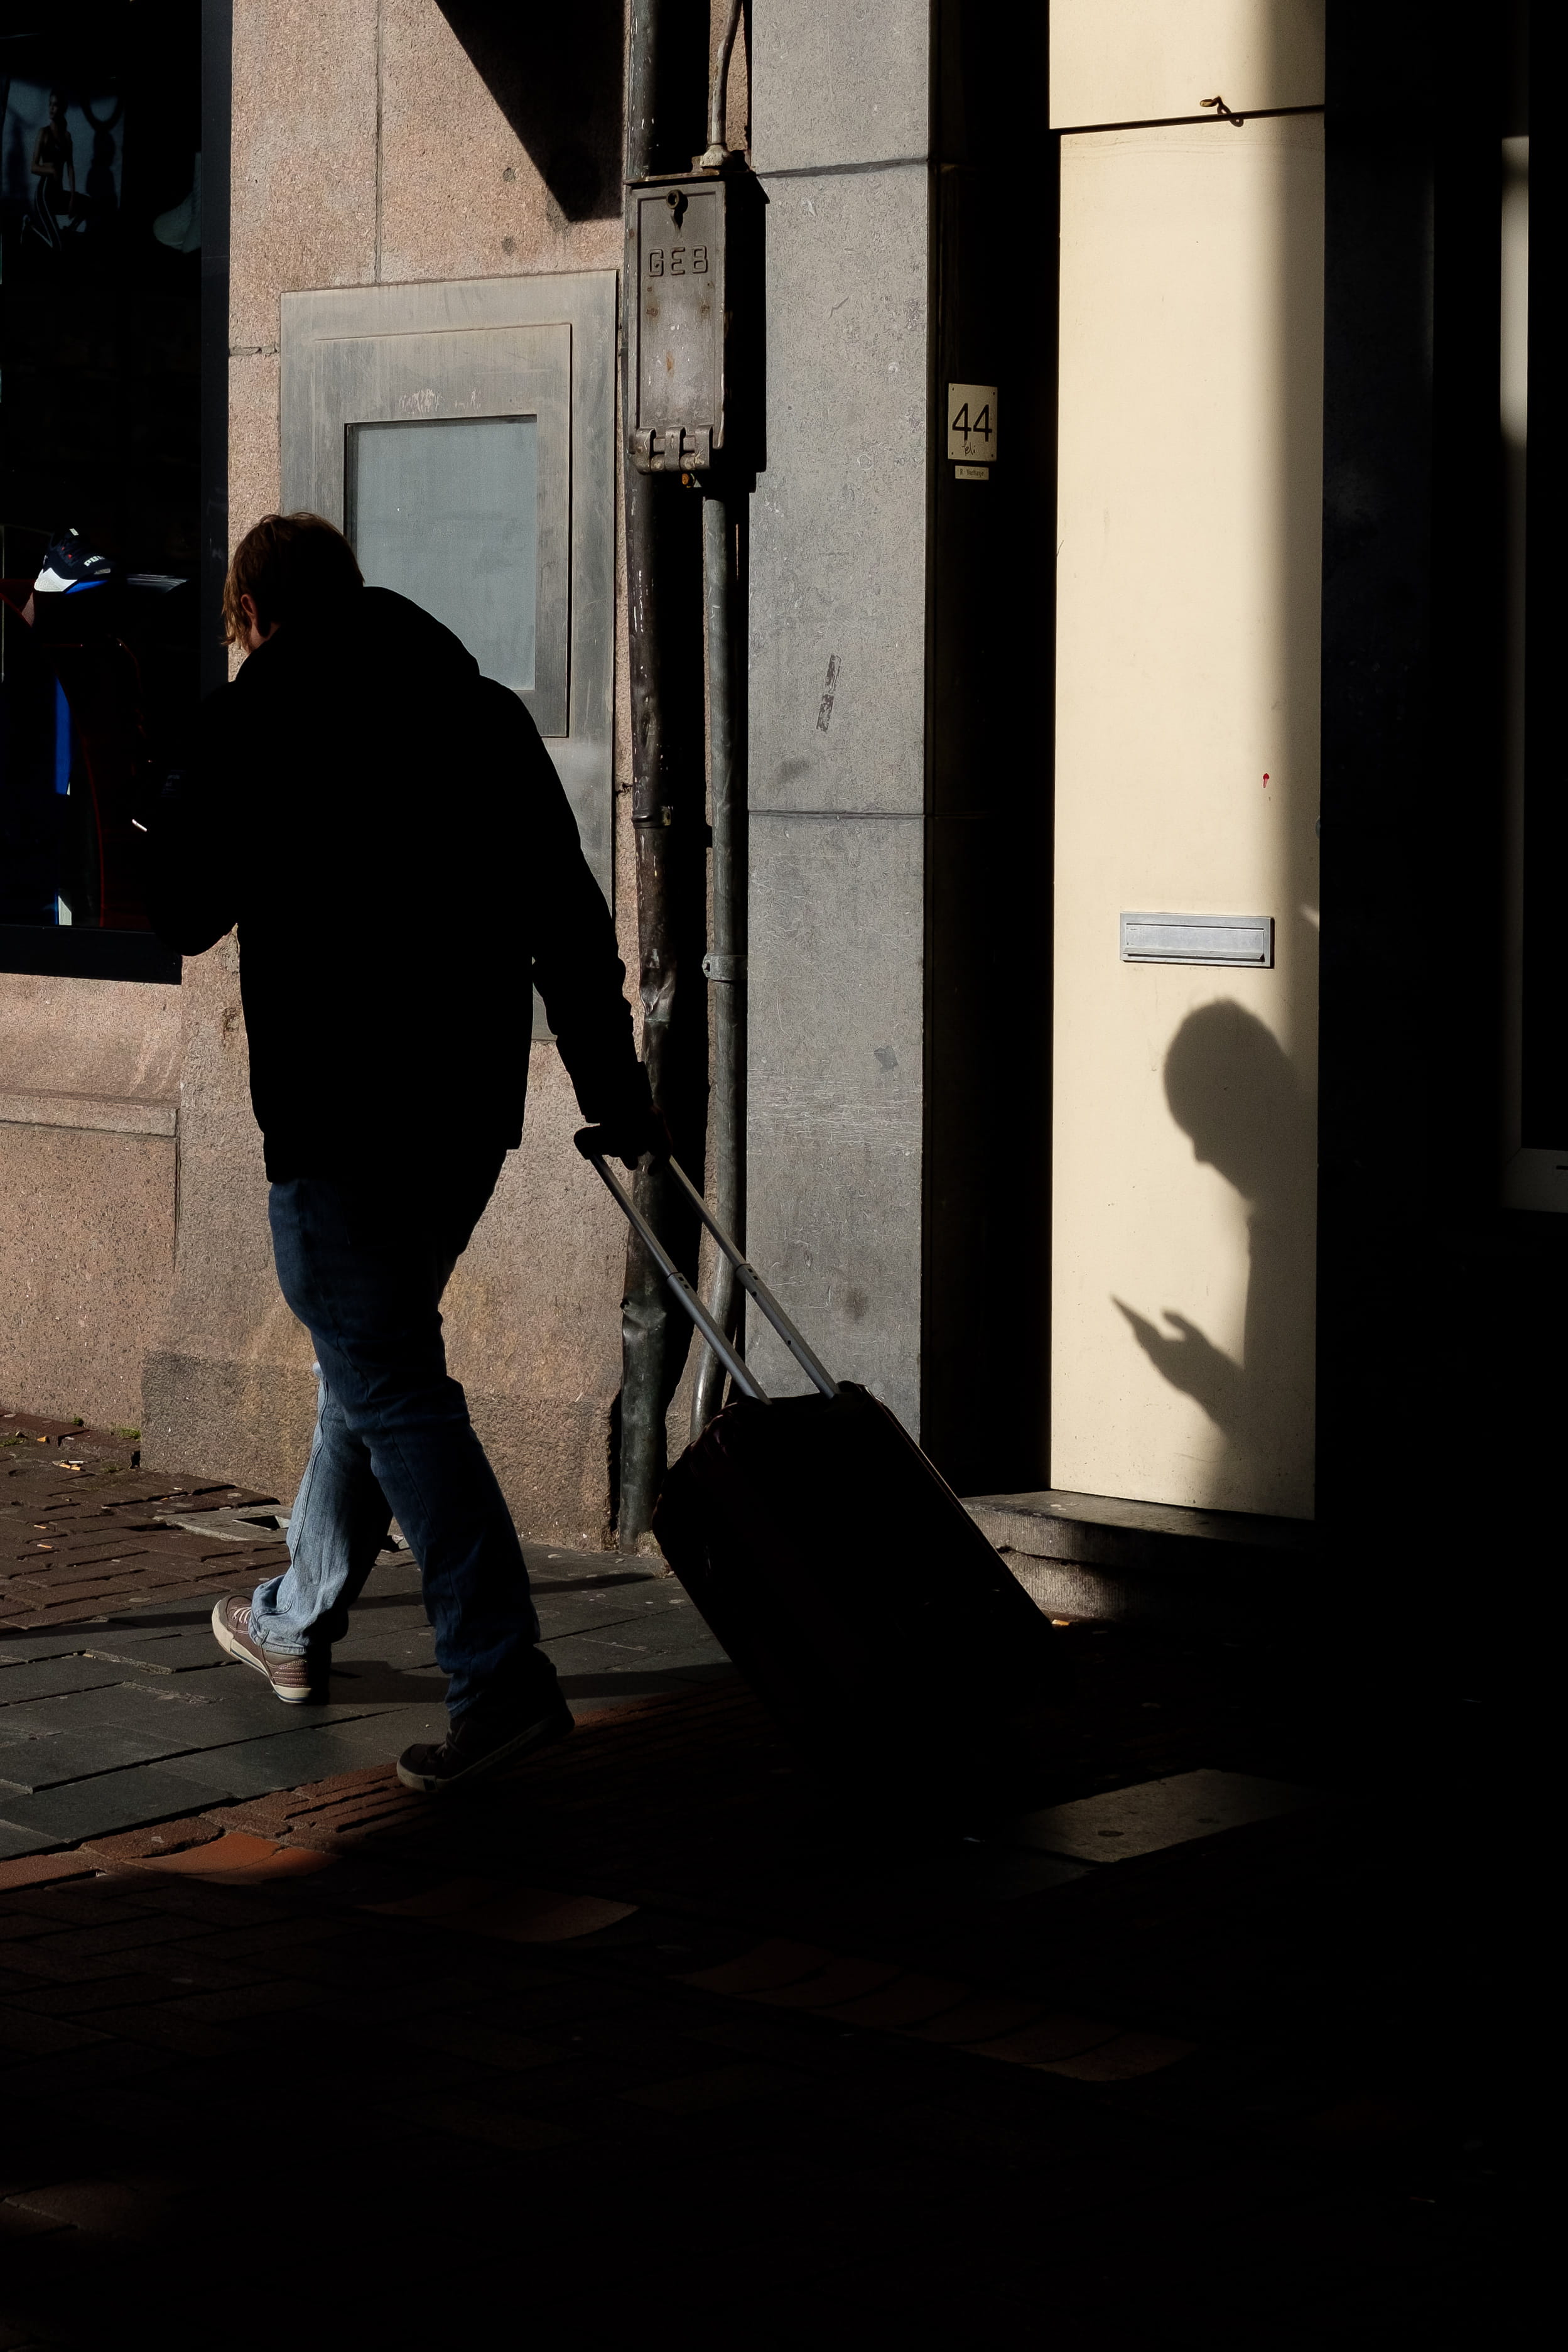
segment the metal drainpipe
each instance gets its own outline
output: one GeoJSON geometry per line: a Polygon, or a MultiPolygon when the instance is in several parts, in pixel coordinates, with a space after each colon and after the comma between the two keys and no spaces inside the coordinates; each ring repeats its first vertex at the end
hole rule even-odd
{"type": "MultiPolygon", "coordinates": [[[[665,789],[664,709],[655,636],[656,480],[629,470],[625,482],[632,754],[632,789],[639,943],[639,984],[643,1013],[643,1053],[655,1100],[664,1097],[674,976],[668,955],[666,866],[668,839],[660,807],[665,789]]],[[[648,1530],[663,1468],[664,1366],[669,1310],[662,1276],[634,1234],[628,1240],[622,1319],[619,1542],[630,1550],[648,1530]]],[[[632,1181],[638,1208],[661,1234],[666,1230],[666,1185],[659,1170],[644,1160],[632,1181]]]]}
{"type": "MultiPolygon", "coordinates": [[[[736,509],[725,496],[706,497],[703,520],[712,843],[710,950],[703,964],[712,994],[709,1197],[716,1219],[744,1246],[744,1102],[746,1004],[744,824],[746,802],[739,688],[742,674],[738,631],[740,532],[736,509]]],[[[693,1397],[690,1433],[697,1438],[721,1406],[725,1372],[712,1349],[703,1344],[693,1397]]],[[[716,1251],[706,1304],[722,1328],[730,1333],[738,1301],[732,1265],[716,1251]]]]}
{"type": "MultiPolygon", "coordinates": [[[[661,596],[676,558],[671,499],[682,496],[675,483],[627,468],[624,475],[632,780],[643,1055],[653,1094],[675,1124],[684,1157],[695,1159],[681,1115],[691,1087],[677,1028],[681,880],[676,869],[683,828],[671,823],[682,797],[674,771],[680,758],[667,696],[668,623],[661,596]]],[[[689,1325],[674,1315],[661,1273],[634,1235],[629,1241],[623,1305],[618,1542],[632,1550],[649,1530],[664,1466],[667,1400],[689,1345],[689,1325]]],[[[678,65],[684,80],[687,9],[677,0],[632,0],[629,10],[626,92],[626,178],[640,180],[690,155],[689,131],[683,153],[676,143],[686,123],[685,90],[671,90],[678,65]]],[[[645,1160],[632,1181],[637,1206],[679,1258],[695,1250],[695,1227],[664,1171],[645,1160]]]]}

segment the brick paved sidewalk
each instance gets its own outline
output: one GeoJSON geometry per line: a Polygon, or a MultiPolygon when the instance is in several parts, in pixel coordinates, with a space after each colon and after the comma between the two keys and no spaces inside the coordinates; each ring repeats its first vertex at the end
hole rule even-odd
{"type": "Polygon", "coordinates": [[[434,1804],[401,1790],[384,1761],[0,1864],[0,2349],[28,2345],[424,2343],[550,2326],[768,2344],[819,2336],[1019,2335],[1066,2347],[1420,2345],[1461,2326],[1490,2247],[1486,2039],[1454,2023],[1487,2011],[1485,1928],[1499,1907],[1468,1807],[1484,1801],[1473,1749],[1427,1742],[1418,1782],[1330,1727],[1268,1654],[1162,1646],[1078,1627],[1079,1698],[1062,1743],[1055,1811],[960,1838],[816,1780],[732,1676],[580,1715],[577,1737],[475,1800],[434,1804]]]}
{"type": "Polygon", "coordinates": [[[240,1487],[185,1476],[142,1472],[136,1433],[90,1430],[81,1424],[8,1411],[0,1423],[0,1630],[34,1631],[74,1622],[117,1609],[181,1601],[226,1588],[228,1570],[257,1579],[287,1557],[274,1521],[266,1523],[270,1498],[240,1487]],[[248,1542],[203,1537],[203,1522],[222,1526],[249,1508],[260,1520],[248,1542]]]}
{"type": "MultiPolygon", "coordinates": [[[[141,1472],[131,1440],[10,1412],[0,1423],[0,1856],[17,1856],[387,1760],[412,1742],[442,1737],[445,1677],[437,1670],[416,1567],[404,1550],[384,1552],[334,1654],[331,1683],[319,1704],[284,1710],[257,1676],[222,1659],[209,1630],[212,1598],[254,1585],[287,1561],[277,1503],[245,1489],[141,1472]]],[[[580,1707],[699,1685],[729,1669],[677,1583],[654,1563],[528,1546],[542,1630],[570,1703],[580,1707]]]]}

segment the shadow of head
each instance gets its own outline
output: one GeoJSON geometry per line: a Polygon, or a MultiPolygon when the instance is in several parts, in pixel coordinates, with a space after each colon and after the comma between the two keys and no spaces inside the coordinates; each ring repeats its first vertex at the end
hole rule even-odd
{"type": "Polygon", "coordinates": [[[568,220],[613,217],[622,210],[622,83],[623,22],[622,0],[577,0],[571,10],[551,13],[517,6],[517,0],[440,0],[443,13],[479,76],[568,220]]]}
{"type": "Polygon", "coordinates": [[[1292,1066],[1270,1029],[1240,1005],[1226,999],[1197,1009],[1181,1024],[1167,1052],[1164,1074],[1166,1095],[1173,1118],[1192,1140],[1196,1160],[1214,1167],[1249,1202],[1267,1202],[1295,1188],[1301,1177],[1303,1099],[1292,1066]]]}

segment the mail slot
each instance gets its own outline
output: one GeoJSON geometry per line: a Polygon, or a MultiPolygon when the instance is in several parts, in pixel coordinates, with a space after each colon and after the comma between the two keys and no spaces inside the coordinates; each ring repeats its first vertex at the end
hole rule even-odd
{"type": "Polygon", "coordinates": [[[1124,912],[1120,916],[1121,961],[1126,961],[1271,968],[1274,961],[1273,918],[1260,916],[1223,916],[1124,912]]]}

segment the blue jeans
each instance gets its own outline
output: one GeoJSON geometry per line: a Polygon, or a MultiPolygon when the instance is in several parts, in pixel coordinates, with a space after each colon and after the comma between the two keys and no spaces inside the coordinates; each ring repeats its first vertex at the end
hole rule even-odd
{"type": "Polygon", "coordinates": [[[286,1302],[311,1333],[318,1360],[319,1408],[311,1451],[288,1528],[289,1570],[256,1589],[252,1632],[268,1650],[317,1657],[347,1629],[348,1614],[396,1517],[419,1565],[454,1723],[482,1696],[506,1703],[553,1698],[554,1671],[536,1646],[539,1631],[519,1541],[493,1472],[469,1421],[464,1390],[446,1371],[439,1299],[493,1189],[503,1156],[498,1152],[452,1171],[366,1179],[300,1177],[270,1187],[269,1213],[278,1278],[286,1302]]]}

